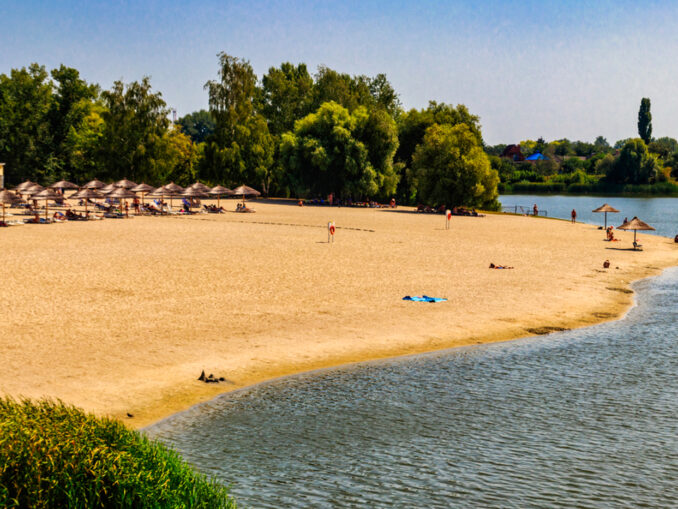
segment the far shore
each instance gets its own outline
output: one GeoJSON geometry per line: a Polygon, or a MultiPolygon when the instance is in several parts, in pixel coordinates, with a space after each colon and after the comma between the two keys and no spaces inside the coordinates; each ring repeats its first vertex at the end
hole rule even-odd
{"type": "Polygon", "coordinates": [[[620,242],[608,243],[596,226],[493,213],[483,217],[453,217],[448,231],[441,215],[418,214],[410,208],[380,209],[301,207],[286,202],[248,201],[255,213],[235,214],[235,200],[221,200],[228,213],[122,219],[3,228],[0,234],[2,253],[0,297],[4,303],[0,325],[0,346],[4,368],[0,374],[0,392],[16,397],[57,398],[98,414],[118,418],[138,429],[217,395],[286,375],[351,363],[513,339],[618,319],[634,301],[629,284],[678,264],[678,244],[664,237],[638,234],[645,251],[631,251],[633,232],[614,231],[620,242]],[[406,302],[404,296],[424,295],[448,298],[442,303],[406,302]],[[208,385],[197,380],[202,370],[226,381],[208,385]],[[336,222],[335,243],[327,244],[327,221],[336,222]],[[507,270],[488,269],[490,263],[515,267],[507,270]],[[606,258],[612,267],[603,269],[606,258]]]}

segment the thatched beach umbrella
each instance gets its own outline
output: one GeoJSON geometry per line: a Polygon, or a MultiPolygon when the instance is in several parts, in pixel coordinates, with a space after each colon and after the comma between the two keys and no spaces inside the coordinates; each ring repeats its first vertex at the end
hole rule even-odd
{"type": "Polygon", "coordinates": [[[180,193],[182,197],[195,198],[207,198],[208,194],[205,192],[197,188],[190,188],[190,187],[185,189],[182,193],[180,193]]]}
{"type": "Polygon", "coordinates": [[[48,202],[51,198],[51,200],[56,200],[62,197],[56,193],[53,189],[48,188],[43,190],[32,196],[32,199],[41,200],[45,200],[45,219],[49,218],[48,217],[48,202]]]}
{"type": "Polygon", "coordinates": [[[184,191],[184,190],[185,189],[178,185],[173,182],[170,182],[170,183],[163,186],[165,190],[170,191],[174,193],[180,193],[184,191]]]}
{"type": "Polygon", "coordinates": [[[210,187],[198,181],[191,185],[186,188],[187,189],[196,189],[203,192],[204,193],[208,193],[211,189],[210,187]]]}
{"type": "MultiPolygon", "coordinates": [[[[130,190],[126,189],[122,187],[118,187],[113,191],[108,194],[108,198],[115,198],[120,200],[125,199],[136,198],[135,193],[130,190]]],[[[122,206],[121,209],[122,212],[122,206]]]]}
{"type": "Polygon", "coordinates": [[[106,184],[96,179],[95,179],[83,185],[83,188],[88,189],[99,189],[103,188],[107,185],[106,184]]]}
{"type": "Polygon", "coordinates": [[[13,189],[16,191],[21,192],[29,188],[34,185],[36,184],[29,180],[27,180],[20,184],[13,189]]]}
{"type": "Polygon", "coordinates": [[[218,203],[217,206],[218,208],[220,205],[220,197],[224,195],[233,195],[233,191],[225,187],[218,185],[208,190],[208,194],[213,196],[217,196],[218,203]]]}
{"type": "Polygon", "coordinates": [[[623,230],[634,230],[634,240],[633,244],[634,250],[637,249],[638,245],[636,240],[637,232],[638,230],[645,231],[653,231],[656,229],[651,226],[635,217],[630,221],[626,222],[617,228],[623,230]]]}
{"type": "Polygon", "coordinates": [[[155,188],[147,184],[143,183],[141,183],[131,188],[130,191],[141,194],[141,202],[143,205],[144,201],[144,194],[151,192],[155,190],[155,188]]]}
{"type": "Polygon", "coordinates": [[[172,208],[172,198],[180,196],[178,192],[167,189],[167,186],[163,186],[158,188],[154,191],[149,194],[149,196],[158,197],[164,200],[164,197],[170,197],[170,212],[172,208]]]}
{"type": "Polygon", "coordinates": [[[607,229],[607,214],[608,212],[613,213],[617,213],[620,211],[616,209],[605,203],[605,204],[598,208],[592,211],[592,212],[597,213],[605,213],[605,225],[604,227],[606,231],[607,229]]]}
{"type": "Polygon", "coordinates": [[[68,181],[63,180],[50,185],[49,187],[53,189],[59,189],[63,191],[69,189],[69,190],[76,189],[80,189],[78,188],[80,187],[73,183],[68,181]]]}
{"type": "Polygon", "coordinates": [[[232,193],[235,196],[243,196],[243,206],[244,204],[246,196],[259,196],[262,194],[253,188],[243,185],[241,185],[233,190],[232,193]]]}
{"type": "Polygon", "coordinates": [[[23,193],[31,196],[39,193],[44,190],[46,189],[38,184],[33,184],[33,185],[25,189],[24,189],[23,193]]]}
{"type": "Polygon", "coordinates": [[[127,189],[131,189],[137,186],[137,184],[131,181],[126,179],[122,179],[114,184],[115,187],[127,189]]]}
{"type": "Polygon", "coordinates": [[[5,223],[5,209],[6,205],[12,205],[21,199],[10,191],[6,190],[2,190],[0,193],[0,202],[2,205],[2,222],[5,223]]]}
{"type": "Polygon", "coordinates": [[[87,215],[88,209],[87,205],[89,199],[101,199],[105,197],[95,189],[82,188],[79,192],[74,194],[71,198],[80,199],[84,199],[85,203],[85,211],[87,215]]]}
{"type": "Polygon", "coordinates": [[[103,194],[107,195],[114,191],[114,190],[118,189],[114,183],[111,183],[99,189],[99,192],[103,194]]]}

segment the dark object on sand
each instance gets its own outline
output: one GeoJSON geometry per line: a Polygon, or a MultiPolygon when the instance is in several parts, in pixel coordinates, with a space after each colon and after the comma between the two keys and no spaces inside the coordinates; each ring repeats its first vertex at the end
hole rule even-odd
{"type": "Polygon", "coordinates": [[[128,418],[133,418],[134,416],[134,415],[128,412],[127,414],[126,414],[128,418]]]}
{"type": "Polygon", "coordinates": [[[610,267],[610,263],[609,260],[605,260],[603,264],[603,267],[606,268],[606,269],[610,267]]]}
{"type": "Polygon", "coordinates": [[[197,379],[200,381],[205,381],[205,379],[206,379],[204,370],[202,370],[200,377],[197,379]]]}

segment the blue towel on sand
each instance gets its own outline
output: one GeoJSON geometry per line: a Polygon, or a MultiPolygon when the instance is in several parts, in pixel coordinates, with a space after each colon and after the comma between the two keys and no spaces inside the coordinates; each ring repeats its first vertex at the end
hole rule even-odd
{"type": "Polygon", "coordinates": [[[405,296],[402,300],[408,301],[423,302],[429,302],[431,303],[448,301],[447,300],[446,298],[441,298],[431,297],[424,295],[422,296],[415,296],[413,297],[409,296],[405,296]]]}

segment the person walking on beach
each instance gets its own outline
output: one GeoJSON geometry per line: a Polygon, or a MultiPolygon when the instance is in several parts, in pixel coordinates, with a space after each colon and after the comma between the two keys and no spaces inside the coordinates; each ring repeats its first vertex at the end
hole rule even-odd
{"type": "Polygon", "coordinates": [[[533,206],[533,214],[534,216],[538,216],[538,208],[536,202],[533,206]]]}
{"type": "Polygon", "coordinates": [[[571,213],[571,221],[572,223],[576,223],[576,220],[577,214],[575,209],[573,209],[571,213]]]}

